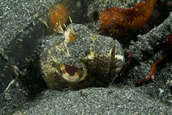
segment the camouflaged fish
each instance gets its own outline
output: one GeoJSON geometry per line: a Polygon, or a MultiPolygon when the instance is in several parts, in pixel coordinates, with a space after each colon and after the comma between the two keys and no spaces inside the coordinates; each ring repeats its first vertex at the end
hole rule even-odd
{"type": "MultiPolygon", "coordinates": [[[[36,92],[44,88],[45,84],[50,88],[55,89],[61,89],[70,87],[75,88],[84,88],[90,86],[103,86],[108,84],[112,82],[116,78],[118,73],[121,69],[125,62],[124,57],[123,51],[118,41],[114,40],[110,37],[105,37],[91,32],[86,26],[78,24],[72,24],[67,27],[65,31],[61,31],[60,33],[56,33],[56,38],[52,45],[52,42],[48,45],[42,42],[47,41],[52,33],[50,21],[47,16],[51,17],[51,12],[47,14],[46,8],[43,17],[42,15],[35,18],[34,22],[30,24],[21,32],[16,35],[15,39],[12,40],[6,50],[6,54],[8,58],[8,62],[9,66],[13,68],[12,75],[17,79],[32,92],[36,92]],[[43,44],[44,47],[39,45],[43,44]]],[[[69,15],[74,23],[78,23],[79,19],[77,16],[82,17],[83,13],[80,13],[74,12],[79,15],[69,15]]],[[[84,5],[80,0],[75,1],[73,0],[72,4],[81,3],[77,6],[84,5]]],[[[76,7],[78,8],[71,10],[79,11],[79,9],[83,7],[76,7]]],[[[52,21],[57,18],[55,13],[52,21]]],[[[61,3],[65,3],[65,1],[61,3]]]]}
{"type": "Polygon", "coordinates": [[[96,86],[96,82],[104,84],[111,83],[113,79],[114,79],[118,76],[116,74],[120,71],[125,62],[124,58],[124,54],[122,49],[118,41],[114,40],[110,37],[105,37],[91,32],[86,26],[78,24],[72,24],[67,27],[67,28],[63,35],[57,38],[53,45],[48,48],[45,49],[41,55],[40,60],[40,65],[42,73],[42,76],[46,83],[49,88],[53,88],[53,89],[66,87],[79,88],[91,86],[93,85],[96,86]]]}

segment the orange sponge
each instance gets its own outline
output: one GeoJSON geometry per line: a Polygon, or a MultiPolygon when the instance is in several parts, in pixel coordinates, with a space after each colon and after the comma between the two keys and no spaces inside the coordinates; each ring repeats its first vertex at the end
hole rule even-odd
{"type": "Polygon", "coordinates": [[[115,36],[120,36],[125,34],[128,30],[137,29],[145,25],[151,16],[153,11],[156,0],[147,0],[144,2],[138,3],[135,7],[126,9],[122,9],[117,7],[113,7],[101,12],[99,16],[100,28],[101,32],[105,34],[109,34],[115,36]]]}
{"type": "Polygon", "coordinates": [[[66,8],[64,4],[60,4],[60,3],[54,6],[54,7],[50,9],[49,20],[49,22],[51,26],[54,31],[58,31],[59,27],[62,26],[60,27],[64,27],[64,26],[67,21],[69,17],[69,12],[68,14],[67,6],[66,8]]]}

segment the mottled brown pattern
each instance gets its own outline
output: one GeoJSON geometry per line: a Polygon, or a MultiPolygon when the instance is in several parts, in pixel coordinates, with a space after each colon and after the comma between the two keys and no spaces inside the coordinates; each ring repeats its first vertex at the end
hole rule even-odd
{"type": "Polygon", "coordinates": [[[132,8],[124,9],[116,7],[113,7],[101,12],[99,18],[100,26],[100,30],[103,32],[101,33],[109,34],[115,36],[119,36],[123,35],[129,30],[136,29],[141,27],[145,25],[149,19],[152,14],[156,0],[145,0],[147,1],[136,4],[136,6],[132,8]]]}

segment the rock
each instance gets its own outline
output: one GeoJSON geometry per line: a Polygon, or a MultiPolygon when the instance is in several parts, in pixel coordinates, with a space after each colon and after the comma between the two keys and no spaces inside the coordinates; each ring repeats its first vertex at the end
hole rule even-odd
{"type": "Polygon", "coordinates": [[[123,114],[121,115],[130,114],[143,114],[141,113],[148,114],[153,113],[160,114],[168,114],[172,113],[172,112],[171,108],[161,103],[157,100],[155,100],[149,96],[144,94],[144,92],[140,89],[135,89],[125,86],[127,87],[120,88],[116,87],[106,88],[92,88],[84,89],[79,91],[75,91],[71,92],[71,91],[62,92],[49,90],[50,91],[46,91],[41,94],[32,102],[24,104],[24,108],[20,110],[15,112],[14,115],[21,114],[35,114],[35,113],[39,115],[43,114],[47,114],[51,115],[56,114],[90,114],[94,113],[101,114],[123,114]]]}

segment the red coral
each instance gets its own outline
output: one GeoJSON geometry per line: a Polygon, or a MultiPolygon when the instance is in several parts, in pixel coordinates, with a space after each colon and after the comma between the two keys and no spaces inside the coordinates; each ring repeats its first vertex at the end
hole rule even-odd
{"type": "Polygon", "coordinates": [[[153,79],[151,80],[155,79],[155,72],[158,65],[159,64],[164,60],[167,58],[167,54],[163,55],[162,57],[157,60],[156,61],[154,64],[151,64],[151,73],[146,77],[137,81],[136,84],[136,85],[140,85],[140,84],[145,82],[151,79],[153,79]]]}
{"type": "Polygon", "coordinates": [[[129,30],[136,29],[141,27],[145,25],[149,19],[152,14],[156,0],[147,0],[144,2],[138,3],[135,7],[126,9],[122,9],[117,7],[113,7],[101,12],[99,16],[100,28],[101,32],[105,34],[109,34],[115,36],[119,36],[123,35],[129,30]]]}
{"type": "Polygon", "coordinates": [[[156,59],[155,64],[154,62],[151,66],[151,73],[146,77],[137,81],[136,84],[138,85],[145,82],[146,81],[150,80],[151,79],[155,79],[155,72],[158,65],[167,58],[169,57],[171,59],[172,44],[172,34],[171,34],[167,36],[167,42],[166,49],[167,49],[164,55],[157,60],[156,59]]]}

